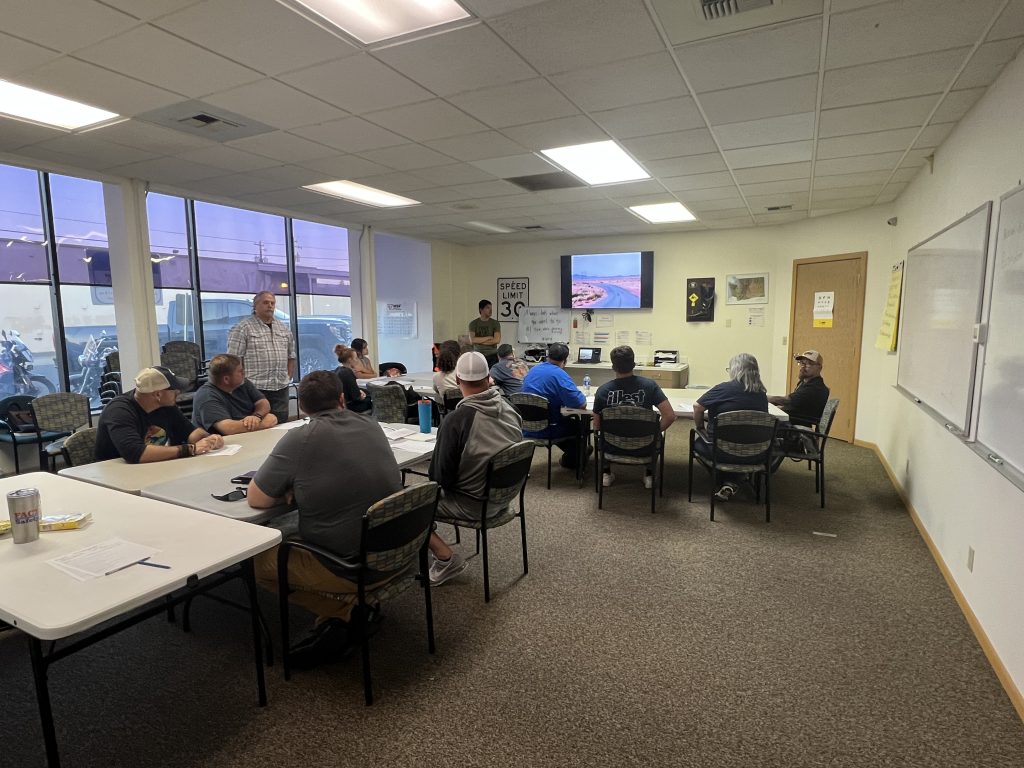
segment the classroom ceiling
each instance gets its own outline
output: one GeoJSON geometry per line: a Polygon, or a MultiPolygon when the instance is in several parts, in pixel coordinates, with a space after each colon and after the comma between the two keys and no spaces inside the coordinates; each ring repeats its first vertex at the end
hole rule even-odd
{"type": "Polygon", "coordinates": [[[365,46],[321,28],[275,0],[0,0],[0,78],[52,92],[128,116],[128,121],[76,135],[0,118],[0,151],[31,160],[148,180],[155,188],[351,224],[370,224],[385,231],[470,245],[571,237],[770,225],[893,201],[1024,43],[1024,0],[790,0],[706,21],[699,0],[459,0],[473,18],[454,28],[398,43],[365,46]],[[625,148],[652,176],[646,181],[530,192],[507,179],[557,171],[536,154],[540,149],[611,138],[625,148]],[[371,208],[305,191],[301,185],[346,178],[419,200],[422,205],[388,210],[371,208]],[[635,218],[625,206],[678,200],[699,217],[694,223],[652,225],[635,218]],[[192,132],[164,127],[199,111],[240,123],[247,135],[192,132]],[[512,228],[508,235],[473,231],[470,220],[512,228]]]}

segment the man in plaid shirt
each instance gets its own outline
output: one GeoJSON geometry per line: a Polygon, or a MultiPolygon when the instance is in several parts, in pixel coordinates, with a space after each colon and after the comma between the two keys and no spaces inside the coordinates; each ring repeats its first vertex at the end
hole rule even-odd
{"type": "Polygon", "coordinates": [[[281,424],[288,420],[288,387],[294,377],[297,356],[295,340],[288,326],[274,317],[276,298],[271,291],[262,291],[253,298],[253,315],[241,321],[229,331],[227,352],[242,359],[247,377],[262,393],[270,403],[271,411],[281,424]]]}

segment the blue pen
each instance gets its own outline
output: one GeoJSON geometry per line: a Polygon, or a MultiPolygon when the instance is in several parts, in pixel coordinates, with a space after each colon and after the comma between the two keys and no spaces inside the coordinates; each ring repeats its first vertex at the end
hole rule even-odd
{"type": "Polygon", "coordinates": [[[138,562],[137,564],[157,568],[165,569],[169,569],[172,567],[170,565],[155,563],[150,561],[147,559],[138,562]]]}

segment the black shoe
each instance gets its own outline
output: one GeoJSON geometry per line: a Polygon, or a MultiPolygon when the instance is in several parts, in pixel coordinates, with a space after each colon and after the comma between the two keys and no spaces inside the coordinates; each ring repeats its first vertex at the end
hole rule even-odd
{"type": "Polygon", "coordinates": [[[347,623],[339,619],[329,619],[314,627],[312,632],[293,646],[289,652],[289,662],[291,667],[297,669],[309,669],[324,663],[343,659],[351,650],[347,623]]]}

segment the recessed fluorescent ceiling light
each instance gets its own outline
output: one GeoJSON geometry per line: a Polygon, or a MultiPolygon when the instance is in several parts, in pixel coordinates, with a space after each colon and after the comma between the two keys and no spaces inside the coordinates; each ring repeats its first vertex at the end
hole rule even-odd
{"type": "Polygon", "coordinates": [[[650,178],[648,173],[631,158],[613,140],[541,150],[542,154],[590,185],[615,183],[650,178]]]}
{"type": "Polygon", "coordinates": [[[677,201],[668,203],[630,206],[629,210],[650,223],[661,223],[695,221],[696,217],[684,206],[677,201]]]}
{"type": "Polygon", "coordinates": [[[463,223],[465,226],[488,233],[503,234],[512,233],[516,231],[514,229],[481,221],[468,221],[463,223]]]}
{"type": "Polygon", "coordinates": [[[454,0],[291,0],[291,2],[301,6],[365,44],[369,44],[423,30],[469,17],[468,13],[454,0]]]}
{"type": "Polygon", "coordinates": [[[2,80],[0,80],[0,115],[6,116],[68,130],[74,130],[104,122],[119,117],[117,114],[57,96],[2,80]]]}
{"type": "Polygon", "coordinates": [[[345,199],[375,207],[397,207],[417,205],[421,202],[350,181],[342,180],[309,185],[303,187],[312,191],[331,196],[345,199]]]}

